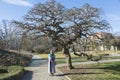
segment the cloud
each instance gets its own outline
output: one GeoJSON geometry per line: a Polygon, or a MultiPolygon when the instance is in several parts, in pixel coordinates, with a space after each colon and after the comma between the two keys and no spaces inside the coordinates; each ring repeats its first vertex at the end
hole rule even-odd
{"type": "Polygon", "coordinates": [[[29,7],[33,6],[33,4],[27,1],[23,0],[3,0],[1,1],[9,4],[10,4],[22,6],[29,6],[29,7]]]}

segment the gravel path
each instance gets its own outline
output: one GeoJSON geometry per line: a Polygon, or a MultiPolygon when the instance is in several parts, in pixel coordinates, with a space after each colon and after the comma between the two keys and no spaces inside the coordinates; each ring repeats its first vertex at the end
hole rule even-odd
{"type": "Polygon", "coordinates": [[[28,70],[23,77],[23,79],[21,80],[68,80],[66,79],[65,78],[57,68],[56,70],[57,74],[56,72],[54,76],[50,76],[48,73],[48,64],[47,66],[48,62],[46,60],[42,59],[37,55],[33,55],[32,62],[29,67],[24,68],[28,70]]]}

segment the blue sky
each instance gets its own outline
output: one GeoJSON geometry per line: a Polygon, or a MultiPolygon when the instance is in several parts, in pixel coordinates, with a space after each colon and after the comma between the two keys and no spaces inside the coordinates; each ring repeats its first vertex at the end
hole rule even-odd
{"type": "MultiPolygon", "coordinates": [[[[104,19],[106,19],[110,24],[113,29],[112,33],[113,31],[113,33],[118,32],[120,32],[120,0],[57,0],[55,1],[59,2],[65,6],[66,8],[79,7],[83,6],[86,3],[88,3],[94,7],[100,8],[102,11],[102,12],[104,19]]],[[[35,4],[40,2],[43,3],[49,0],[0,0],[0,23],[3,19],[6,20],[22,20],[22,18],[35,4]]]]}

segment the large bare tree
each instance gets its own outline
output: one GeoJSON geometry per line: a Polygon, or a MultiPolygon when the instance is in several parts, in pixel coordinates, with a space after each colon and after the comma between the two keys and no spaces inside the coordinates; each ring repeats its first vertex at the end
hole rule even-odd
{"type": "Polygon", "coordinates": [[[61,46],[63,50],[62,49],[64,56],[65,54],[68,69],[72,69],[73,68],[71,60],[71,57],[69,51],[69,46],[75,42],[77,38],[87,37],[88,35],[92,34],[97,31],[99,30],[103,30],[108,28],[108,24],[105,20],[101,20],[100,13],[100,9],[96,8],[93,7],[88,4],[85,4],[83,7],[79,8],[75,8],[69,9],[65,8],[62,4],[55,2],[57,1],[52,0],[45,3],[40,3],[36,5],[29,11],[25,17],[24,16],[25,21],[21,22],[17,21],[13,21],[20,27],[21,27],[26,30],[29,31],[30,34],[36,35],[36,37],[39,37],[46,36],[50,38],[55,42],[61,46]]]}

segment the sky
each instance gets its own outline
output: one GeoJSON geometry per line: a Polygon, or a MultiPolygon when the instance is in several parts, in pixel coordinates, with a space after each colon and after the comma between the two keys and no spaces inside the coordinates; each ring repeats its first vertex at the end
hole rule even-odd
{"type": "MultiPolygon", "coordinates": [[[[107,20],[112,28],[111,32],[113,33],[120,32],[120,0],[57,0],[55,1],[59,2],[67,8],[78,7],[78,8],[82,7],[85,3],[87,3],[94,7],[99,8],[102,10],[102,13],[105,20],[107,20]]],[[[43,3],[47,1],[50,1],[48,0],[0,0],[0,23],[3,20],[22,20],[24,15],[26,15],[29,10],[34,7],[35,4],[39,3],[43,3]]]]}

